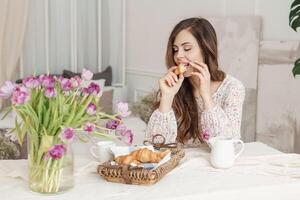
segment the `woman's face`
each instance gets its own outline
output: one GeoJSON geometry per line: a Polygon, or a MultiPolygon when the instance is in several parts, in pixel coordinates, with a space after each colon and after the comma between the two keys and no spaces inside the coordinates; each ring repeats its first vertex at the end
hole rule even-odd
{"type": "Polygon", "coordinates": [[[203,59],[200,47],[199,46],[195,37],[187,30],[181,30],[175,38],[173,45],[174,59],[176,65],[184,64],[187,68],[187,71],[183,74],[186,78],[191,76],[191,72],[194,71],[192,67],[190,67],[188,63],[192,61],[204,62],[202,61],[205,59],[203,59]]]}

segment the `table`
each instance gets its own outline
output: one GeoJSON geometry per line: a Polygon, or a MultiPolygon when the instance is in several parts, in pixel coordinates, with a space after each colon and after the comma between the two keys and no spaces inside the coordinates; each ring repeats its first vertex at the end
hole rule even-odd
{"type": "MultiPolygon", "coordinates": [[[[237,199],[286,199],[299,199],[300,195],[300,179],[278,178],[274,176],[256,175],[252,175],[240,173],[233,173],[229,171],[220,172],[210,171],[204,171],[199,167],[200,159],[199,155],[204,155],[209,153],[205,150],[193,149],[186,149],[186,157],[191,159],[184,161],[177,167],[156,184],[151,186],[141,186],[112,183],[106,181],[95,173],[84,173],[76,177],[75,187],[71,190],[62,194],[51,196],[43,196],[43,199],[70,199],[74,200],[78,199],[83,200],[88,199],[115,200],[152,199],[150,200],[173,199],[183,200],[196,199],[214,199],[223,200],[228,199],[232,200],[237,199]]],[[[41,199],[41,195],[30,192],[25,180],[4,177],[0,177],[0,199],[3,200],[28,200],[41,199]]],[[[245,158],[266,155],[264,156],[281,155],[284,154],[260,142],[246,143],[244,151],[240,158],[245,158]]],[[[79,148],[75,148],[76,163],[85,163],[93,159],[87,153],[88,149],[83,149],[80,143],[79,148]]]]}

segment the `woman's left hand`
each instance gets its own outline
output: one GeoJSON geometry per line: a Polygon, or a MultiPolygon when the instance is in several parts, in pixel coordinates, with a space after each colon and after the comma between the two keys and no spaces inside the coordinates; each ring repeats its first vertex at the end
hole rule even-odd
{"type": "Polygon", "coordinates": [[[208,66],[204,63],[202,63],[195,61],[191,62],[189,62],[190,66],[196,69],[196,71],[192,72],[191,75],[196,77],[199,79],[200,83],[199,93],[202,98],[204,102],[208,108],[212,106],[211,88],[211,78],[210,73],[208,69],[208,66]]]}

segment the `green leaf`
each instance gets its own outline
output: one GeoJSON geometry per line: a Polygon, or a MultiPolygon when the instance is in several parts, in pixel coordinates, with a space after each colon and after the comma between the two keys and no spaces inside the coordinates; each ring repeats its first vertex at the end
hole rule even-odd
{"type": "Polygon", "coordinates": [[[2,120],[12,111],[12,107],[9,107],[1,119],[2,120]]]}
{"type": "Polygon", "coordinates": [[[32,125],[37,131],[39,127],[39,119],[36,113],[31,106],[32,105],[27,104],[26,107],[22,108],[16,108],[22,111],[28,116],[30,116],[31,123],[32,121],[33,123],[32,125]]]}
{"type": "Polygon", "coordinates": [[[17,121],[17,118],[15,118],[15,129],[17,133],[17,138],[20,145],[24,144],[23,143],[24,138],[26,131],[24,130],[24,126],[21,130],[21,127],[17,121]]]}
{"type": "Polygon", "coordinates": [[[66,124],[65,122],[66,126],[69,126],[74,118],[76,117],[76,114],[78,114],[77,111],[77,103],[75,102],[74,101],[73,105],[68,106],[72,109],[71,110],[70,112],[71,112],[67,119],[66,124]]]}
{"type": "Polygon", "coordinates": [[[295,0],[291,5],[291,10],[293,7],[297,7],[295,6],[300,5],[300,0],[295,0]]]}
{"type": "MultiPolygon", "coordinates": [[[[43,125],[44,127],[48,127],[50,117],[51,113],[51,109],[49,109],[50,105],[47,107],[49,108],[46,108],[44,113],[43,120],[43,125]]],[[[50,101],[49,103],[48,101],[49,105],[50,103],[50,101]]]]}
{"type": "Polygon", "coordinates": [[[294,78],[297,74],[300,75],[300,58],[295,61],[293,70],[292,70],[294,78]]]}
{"type": "MultiPolygon", "coordinates": [[[[78,120],[83,117],[83,116],[86,112],[86,110],[89,104],[92,100],[93,99],[93,95],[89,95],[85,100],[85,103],[84,101],[81,107],[80,105],[80,109],[77,111],[76,115],[73,120],[74,123],[77,123],[77,119],[78,120]]],[[[84,96],[83,100],[85,98],[84,96]]]]}
{"type": "Polygon", "coordinates": [[[294,18],[290,23],[291,28],[296,32],[297,32],[297,28],[300,27],[300,16],[298,16],[294,18]]]}
{"type": "Polygon", "coordinates": [[[44,105],[44,95],[40,95],[40,96],[37,108],[38,116],[40,119],[42,116],[44,105]]]}
{"type": "Polygon", "coordinates": [[[53,138],[54,140],[53,136],[49,135],[42,135],[41,138],[40,148],[39,149],[41,150],[41,154],[49,150],[50,148],[53,144],[53,138]]]}
{"type": "Polygon", "coordinates": [[[289,24],[291,28],[297,32],[297,28],[300,27],[300,0],[296,0],[292,3],[289,16],[289,24]]]}
{"type": "Polygon", "coordinates": [[[291,8],[289,16],[289,20],[290,20],[297,15],[298,11],[299,13],[300,6],[299,6],[292,8],[291,6],[291,8]]]}

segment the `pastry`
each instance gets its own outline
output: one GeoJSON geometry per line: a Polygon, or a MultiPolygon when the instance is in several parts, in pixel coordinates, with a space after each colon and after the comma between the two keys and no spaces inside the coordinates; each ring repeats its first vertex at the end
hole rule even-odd
{"type": "Polygon", "coordinates": [[[178,75],[183,74],[186,70],[187,72],[187,68],[184,64],[180,64],[179,67],[178,65],[174,72],[177,76],[178,75]]]}
{"type": "Polygon", "coordinates": [[[162,152],[156,152],[152,151],[147,148],[144,148],[134,151],[127,155],[121,156],[116,157],[115,160],[118,164],[133,165],[131,164],[137,165],[141,163],[157,163],[161,161],[169,152],[170,154],[170,150],[168,149],[162,152]]]}
{"type": "Polygon", "coordinates": [[[139,165],[140,163],[139,161],[135,160],[135,158],[131,155],[126,155],[122,156],[119,156],[115,158],[115,160],[118,164],[131,165],[139,165]]]}

